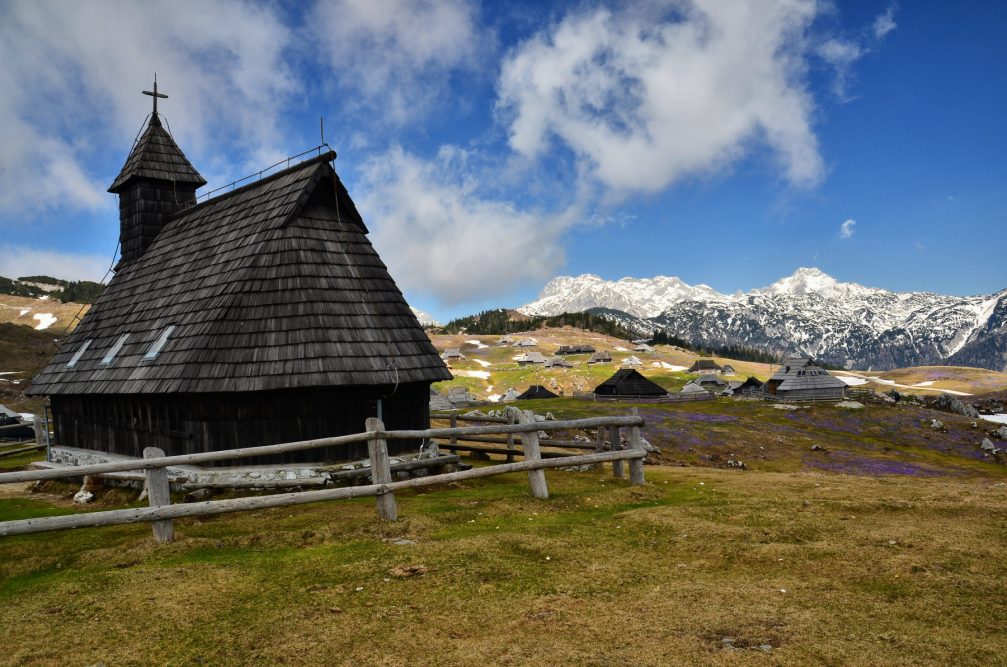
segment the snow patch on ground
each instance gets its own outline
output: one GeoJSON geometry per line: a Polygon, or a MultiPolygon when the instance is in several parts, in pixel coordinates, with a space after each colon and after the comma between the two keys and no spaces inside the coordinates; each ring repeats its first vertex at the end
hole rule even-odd
{"type": "Polygon", "coordinates": [[[455,377],[469,377],[483,379],[485,380],[490,378],[490,373],[486,371],[470,370],[450,370],[455,377]]]}
{"type": "Polygon", "coordinates": [[[971,396],[971,393],[935,387],[931,387],[936,381],[930,381],[922,382],[912,385],[899,384],[893,380],[872,376],[864,376],[852,374],[848,375],[841,375],[837,373],[833,375],[845,383],[850,386],[859,386],[871,382],[881,384],[892,388],[915,389],[945,393],[958,396],[971,396]]]}
{"type": "Polygon", "coordinates": [[[48,328],[57,321],[56,317],[50,313],[38,313],[33,315],[33,319],[38,321],[38,323],[34,328],[37,330],[44,330],[48,328]]]}
{"type": "Polygon", "coordinates": [[[8,371],[6,372],[0,372],[0,376],[18,374],[22,373],[19,371],[8,371]]]}
{"type": "Polygon", "coordinates": [[[465,343],[473,345],[477,347],[477,349],[483,349],[489,347],[489,346],[477,340],[466,340],[465,343]]]}
{"type": "Polygon", "coordinates": [[[27,308],[23,309],[20,309],[19,313],[19,317],[23,316],[31,312],[31,310],[27,308]]]}
{"type": "Polygon", "coordinates": [[[502,395],[498,394],[492,394],[487,397],[487,401],[494,402],[498,402],[502,395]]]}
{"type": "Polygon", "coordinates": [[[652,362],[652,366],[656,368],[660,368],[665,370],[669,370],[675,372],[679,372],[687,370],[687,366],[681,366],[670,364],[661,360],[656,362],[652,362]]]}
{"type": "Polygon", "coordinates": [[[1007,413],[999,413],[1001,414],[985,415],[980,415],[980,418],[987,421],[1003,424],[1007,424],[1007,413]]]}
{"type": "Polygon", "coordinates": [[[493,365],[489,362],[483,360],[477,359],[473,359],[471,360],[485,368],[489,367],[493,365]]]}
{"type": "Polygon", "coordinates": [[[628,352],[630,351],[626,348],[621,346],[617,346],[613,349],[616,351],[623,352],[628,352]]]}
{"type": "Polygon", "coordinates": [[[39,297],[38,296],[38,300],[43,301],[49,300],[50,297],[48,295],[44,295],[39,297]]]}

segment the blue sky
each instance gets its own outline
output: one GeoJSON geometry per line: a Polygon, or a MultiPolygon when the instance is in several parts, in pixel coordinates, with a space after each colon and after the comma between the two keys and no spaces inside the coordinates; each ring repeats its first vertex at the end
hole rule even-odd
{"type": "Polygon", "coordinates": [[[327,141],[340,153],[336,165],[372,231],[372,239],[412,304],[442,319],[488,307],[525,304],[551,276],[589,272],[610,279],[672,274],[728,293],[766,285],[802,266],[816,266],[841,280],[894,289],[963,294],[990,293],[1006,287],[1007,209],[1007,3],[677,0],[673,2],[473,3],[451,0],[341,1],[291,4],[220,0],[208,2],[0,2],[0,275],[46,272],[73,278],[101,278],[110,262],[118,234],[115,198],[106,193],[150,107],[142,94],[156,70],[161,88],[171,96],[160,106],[178,143],[214,188],[318,143],[318,116],[325,116],[327,141]]]}

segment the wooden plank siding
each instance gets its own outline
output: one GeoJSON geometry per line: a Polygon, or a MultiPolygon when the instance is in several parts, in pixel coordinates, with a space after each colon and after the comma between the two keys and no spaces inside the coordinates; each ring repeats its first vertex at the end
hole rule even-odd
{"type": "MultiPolygon", "coordinates": [[[[382,397],[382,410],[387,428],[397,430],[425,429],[429,425],[428,387],[424,382],[406,385],[371,387],[341,387],[248,393],[78,396],[52,396],[52,409],[56,419],[56,440],[59,445],[141,458],[145,447],[159,447],[169,456],[264,445],[357,433],[366,419],[377,414],[377,399],[382,397]]],[[[249,464],[339,461],[367,458],[367,443],[355,443],[338,447],[295,452],[259,459],[248,459],[249,464]]],[[[418,449],[419,441],[389,441],[389,452],[394,455],[418,449]]]]}

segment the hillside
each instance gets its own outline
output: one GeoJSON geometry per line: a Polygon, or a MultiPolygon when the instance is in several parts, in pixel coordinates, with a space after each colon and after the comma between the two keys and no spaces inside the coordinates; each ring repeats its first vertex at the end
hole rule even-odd
{"type": "MultiPolygon", "coordinates": [[[[432,335],[431,339],[437,349],[460,348],[466,359],[451,361],[451,367],[457,378],[434,386],[442,389],[452,385],[467,386],[477,398],[487,399],[503,394],[510,386],[522,391],[531,384],[541,384],[570,395],[575,391],[589,391],[617,370],[622,359],[636,355],[644,364],[640,372],[670,390],[677,390],[696,375],[683,372],[701,355],[672,345],[656,345],[653,353],[632,352],[632,343],[599,333],[570,328],[548,328],[514,336],[514,338],[533,337],[540,343],[533,349],[550,358],[561,345],[589,344],[612,353],[613,363],[589,366],[585,363],[590,355],[573,355],[566,358],[576,364],[574,368],[545,369],[540,365],[520,366],[513,359],[523,349],[498,345],[501,336],[471,335],[432,335]]],[[[905,393],[935,396],[945,390],[977,395],[1007,389],[1007,374],[979,369],[944,367],[921,367],[881,373],[853,372],[839,373],[868,382],[873,377],[880,381],[870,383],[878,392],[896,388],[905,393]]],[[[714,356],[719,364],[729,362],[738,374],[726,379],[741,380],[752,374],[763,381],[773,374],[774,365],[734,359],[714,356]]]]}
{"type": "Polygon", "coordinates": [[[803,268],[769,286],[729,295],[721,294],[704,285],[690,286],[676,278],[604,280],[592,275],[557,278],[545,286],[539,299],[518,309],[528,314],[540,316],[578,309],[607,308],[622,326],[645,336],[658,329],[700,346],[742,345],[777,354],[805,354],[838,367],[883,370],[917,365],[966,364],[1002,371],[1007,369],[1007,290],[995,294],[962,297],[920,292],[896,292],[839,281],[814,268],[803,268]]]}
{"type": "Polygon", "coordinates": [[[81,318],[90,305],[73,302],[64,303],[48,295],[40,297],[29,297],[0,294],[0,323],[10,323],[24,326],[56,335],[61,335],[76,325],[78,313],[81,318]]]}

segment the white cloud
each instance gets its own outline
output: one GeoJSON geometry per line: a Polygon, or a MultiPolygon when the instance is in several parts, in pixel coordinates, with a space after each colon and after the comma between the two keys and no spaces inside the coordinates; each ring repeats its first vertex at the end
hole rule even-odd
{"type": "Polygon", "coordinates": [[[881,40],[898,26],[894,20],[895,6],[891,5],[883,14],[877,16],[872,26],[873,33],[876,40],[881,40]]]}
{"type": "Polygon", "coordinates": [[[833,38],[827,40],[818,47],[818,54],[834,68],[835,73],[832,88],[834,94],[842,101],[850,101],[847,91],[848,87],[851,67],[865,53],[857,43],[833,38]]]}
{"type": "Polygon", "coordinates": [[[841,239],[851,239],[855,232],[856,221],[852,219],[846,219],[840,226],[840,230],[839,235],[841,239]]]}
{"type": "Polygon", "coordinates": [[[317,40],[329,58],[332,74],[346,88],[345,105],[359,104],[391,123],[402,124],[424,114],[442,91],[448,72],[473,68],[480,48],[480,33],[474,4],[460,0],[388,0],[382,3],[371,0],[322,0],[313,8],[311,24],[317,40]]]}
{"type": "Polygon", "coordinates": [[[832,89],[837,98],[844,103],[853,99],[848,93],[853,65],[864,56],[878,48],[885,36],[897,27],[894,20],[895,6],[891,5],[884,13],[877,16],[868,30],[859,30],[859,37],[850,39],[829,38],[817,47],[817,54],[834,69],[834,76],[832,89]]]}
{"type": "Polygon", "coordinates": [[[572,149],[584,170],[617,192],[655,192],[688,175],[716,172],[731,165],[761,141],[775,153],[788,180],[798,186],[814,185],[825,172],[811,121],[813,102],[804,85],[809,27],[820,8],[812,0],[772,0],[730,3],[717,0],[696,0],[675,3],[672,18],[655,10],[614,12],[600,8],[568,15],[559,24],[518,46],[504,61],[498,87],[498,108],[508,125],[511,148],[532,159],[548,151],[554,139],[572,149]]]}
{"type": "Polygon", "coordinates": [[[521,210],[509,202],[482,198],[477,192],[475,181],[462,175],[465,155],[456,149],[444,148],[434,161],[425,161],[397,147],[369,160],[362,168],[363,182],[355,196],[370,229],[372,240],[400,287],[407,292],[433,294],[443,303],[451,305],[475,298],[503,295],[522,283],[540,281],[552,276],[564,257],[558,239],[575,218],[573,212],[558,216],[537,215],[521,210]]]}
{"type": "Polygon", "coordinates": [[[95,255],[74,254],[33,248],[21,245],[3,244],[0,248],[0,276],[12,278],[31,275],[47,275],[63,279],[100,281],[105,275],[111,263],[111,258],[95,255]]]}
{"type": "Polygon", "coordinates": [[[122,160],[142,119],[150,110],[150,98],[138,94],[149,85],[155,70],[169,98],[160,105],[180,143],[191,156],[212,139],[216,150],[228,139],[240,138],[241,150],[253,151],[278,141],[277,108],[299,85],[284,62],[284,51],[291,44],[291,34],[270,5],[229,0],[194,2],[160,0],[142,3],[119,1],[72,3],[41,0],[0,4],[0,40],[8,57],[0,59],[0,161],[0,208],[6,212],[55,208],[96,208],[109,198],[104,191],[114,173],[104,174],[100,182],[84,166],[111,141],[122,146],[122,160]]]}

